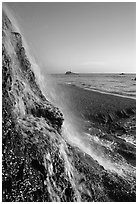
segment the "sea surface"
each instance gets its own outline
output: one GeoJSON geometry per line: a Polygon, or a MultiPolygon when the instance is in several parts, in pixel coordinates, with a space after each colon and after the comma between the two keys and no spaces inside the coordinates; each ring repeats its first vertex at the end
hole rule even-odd
{"type": "MultiPolygon", "coordinates": [[[[95,98],[90,98],[92,94],[85,94],[87,90],[95,91],[97,92],[116,95],[121,97],[117,97],[113,104],[114,112],[118,110],[121,103],[124,103],[124,105],[120,111],[124,111],[123,108],[128,105],[128,108],[130,108],[134,105],[136,97],[136,74],[125,74],[123,75],[115,73],[116,74],[80,74],[76,75],[54,74],[53,76],[55,83],[61,85],[61,89],[57,93],[56,97],[61,99],[58,106],[63,113],[65,120],[63,126],[67,130],[66,133],[67,139],[71,144],[76,146],[84,152],[88,154],[101,165],[106,169],[112,170],[116,172],[120,175],[120,171],[124,172],[123,176],[125,175],[129,181],[134,176],[135,178],[135,156],[136,140],[136,136],[135,113],[126,118],[122,118],[118,119],[119,123],[113,119],[111,127],[115,127],[114,131],[106,131],[104,128],[110,127],[110,125],[105,123],[98,125],[93,121],[93,117],[88,117],[94,107],[94,110],[102,112],[102,108],[101,110],[96,109],[96,103],[100,103],[99,99],[95,98]],[[129,107],[129,103],[128,97],[131,102],[129,107]],[[132,177],[127,175],[130,174],[134,175],[132,177]],[[79,89],[76,87],[82,88],[82,91],[79,89]],[[119,124],[121,126],[116,126],[119,124]]],[[[114,114],[110,108],[110,115],[114,114]]],[[[98,108],[102,106],[104,110],[105,108],[103,104],[98,108]]],[[[109,103],[111,102],[111,108],[112,106],[112,99],[109,103]]],[[[101,96],[101,103],[103,102],[101,96]]],[[[105,97],[105,94],[102,96],[105,97]]],[[[100,117],[98,120],[100,121],[100,117]]]]}
{"type": "Polygon", "coordinates": [[[136,79],[135,81],[136,74],[124,74],[124,75],[116,73],[114,74],[110,73],[106,74],[96,73],[92,73],[94,74],[84,74],[72,75],[58,74],[54,74],[52,75],[57,83],[60,84],[65,84],[78,86],[83,88],[95,91],[104,92],[104,93],[118,95],[126,97],[135,98],[136,98],[136,79]]]}
{"type": "MultiPolygon", "coordinates": [[[[107,173],[108,178],[105,178],[105,183],[109,183],[107,189],[111,194],[113,200],[124,201],[129,200],[135,200],[136,174],[136,119],[135,115],[136,83],[136,74],[126,74],[122,75],[115,73],[117,74],[79,74],[75,75],[55,74],[52,75],[51,84],[46,86],[46,92],[47,98],[53,102],[61,111],[64,117],[64,121],[62,127],[62,134],[65,142],[79,151],[84,155],[79,160],[75,159],[75,161],[86,161],[87,165],[89,164],[89,171],[95,174],[99,171],[98,175],[102,178],[102,172],[100,168],[102,167],[103,171],[107,173]],[[89,158],[96,162],[99,167],[94,167],[94,163],[91,164],[89,158]],[[107,98],[105,94],[93,93],[93,91],[100,92],[108,94],[107,98]],[[109,96],[109,94],[117,95],[122,97],[109,96]],[[124,117],[123,113],[127,113],[124,117]]],[[[105,185],[102,180],[98,181],[98,185],[105,185]]],[[[69,163],[68,155],[64,154],[68,165],[69,163]]],[[[48,84],[48,79],[45,79],[46,83],[48,84]]],[[[93,186],[94,190],[95,191],[97,187],[93,186]]],[[[70,168],[75,168],[71,164],[70,168]]],[[[85,164],[82,168],[85,169],[85,164]]],[[[106,187],[103,188],[105,192],[106,187]]],[[[92,183],[91,179],[89,183],[92,183]]]]}
{"type": "MultiPolygon", "coordinates": [[[[69,75],[63,74],[53,74],[52,76],[54,79],[55,83],[60,85],[64,85],[64,84],[71,88],[79,87],[85,90],[90,90],[98,92],[107,94],[111,94],[123,97],[128,98],[136,99],[136,74],[127,74],[111,73],[105,74],[101,73],[85,74],[87,73],[83,74],[73,74],[69,75]]],[[[73,91],[73,89],[68,89],[64,88],[66,89],[60,89],[60,91],[57,91],[56,97],[61,99],[59,100],[63,102],[59,104],[59,108],[63,111],[64,115],[70,115],[71,111],[74,114],[72,115],[70,120],[73,120],[72,119],[78,110],[79,114],[80,114],[81,108],[86,110],[87,112],[89,108],[84,106],[91,106],[91,104],[87,104],[88,99],[86,97],[85,99],[75,95],[77,95],[77,92],[73,91]],[[78,108],[81,103],[81,107],[80,109],[78,108]],[[66,107],[63,109],[61,108],[66,107]],[[67,112],[66,114],[64,113],[67,112]]],[[[124,139],[128,142],[132,143],[135,147],[136,143],[135,130],[135,115],[133,120],[133,118],[129,118],[125,125],[126,127],[128,122],[129,125],[129,129],[134,129],[134,133],[130,134],[125,134],[121,136],[124,139]]],[[[85,124],[87,118],[83,117],[84,121],[83,120],[83,124],[85,124]]],[[[83,115],[85,113],[82,113],[82,117],[83,115]]],[[[92,129],[94,129],[93,126],[92,129]]],[[[86,111],[81,111],[84,112],[86,111]]],[[[80,119],[80,115],[79,116],[80,119]]]]}

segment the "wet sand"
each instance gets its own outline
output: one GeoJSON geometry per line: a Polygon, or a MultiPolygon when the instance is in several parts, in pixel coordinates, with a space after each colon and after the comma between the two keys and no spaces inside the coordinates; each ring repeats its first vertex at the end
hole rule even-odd
{"type": "Polygon", "coordinates": [[[136,107],[136,101],[135,99],[127,98],[121,96],[117,96],[103,93],[101,93],[94,91],[88,90],[71,85],[72,86],[66,85],[63,85],[59,86],[59,94],[61,94],[62,99],[67,105],[71,112],[80,116],[83,116],[90,119],[93,118],[95,121],[97,117],[97,120],[102,120],[102,118],[104,123],[104,116],[107,117],[105,120],[109,119],[112,120],[117,120],[125,118],[129,118],[130,116],[135,115],[136,107]]]}

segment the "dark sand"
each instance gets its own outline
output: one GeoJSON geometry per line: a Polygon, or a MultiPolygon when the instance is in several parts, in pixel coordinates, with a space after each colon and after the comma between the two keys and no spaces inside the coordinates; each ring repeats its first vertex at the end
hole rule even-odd
{"type": "Polygon", "coordinates": [[[134,99],[116,96],[114,95],[106,94],[89,90],[88,90],[74,86],[63,85],[60,87],[60,91],[62,96],[62,100],[64,100],[67,104],[71,111],[77,114],[83,114],[89,116],[96,116],[99,114],[106,115],[110,114],[110,116],[118,116],[118,118],[123,118],[128,115],[129,116],[135,113],[136,105],[136,100],[134,99]]]}

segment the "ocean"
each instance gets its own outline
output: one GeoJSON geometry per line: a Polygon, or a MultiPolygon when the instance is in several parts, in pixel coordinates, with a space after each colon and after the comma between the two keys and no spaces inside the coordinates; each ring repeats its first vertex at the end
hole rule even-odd
{"type": "Polygon", "coordinates": [[[136,85],[135,74],[126,74],[122,75],[115,73],[117,74],[82,74],[74,75],[56,74],[52,75],[53,80],[56,84],[55,95],[58,106],[63,113],[64,117],[63,130],[64,136],[69,143],[70,144],[78,148],[83,152],[95,160],[106,169],[121,175],[126,180],[130,180],[135,177],[136,155],[135,151],[136,145],[135,106],[136,100],[136,85]]]}
{"type": "Polygon", "coordinates": [[[91,74],[83,74],[73,75],[57,74],[53,74],[54,80],[59,84],[63,84],[74,85],[82,88],[100,92],[123,96],[125,97],[136,98],[136,82],[135,77],[136,79],[136,74],[126,74],[122,75],[117,73],[110,73],[106,74],[102,73],[95,73],[91,74]]]}

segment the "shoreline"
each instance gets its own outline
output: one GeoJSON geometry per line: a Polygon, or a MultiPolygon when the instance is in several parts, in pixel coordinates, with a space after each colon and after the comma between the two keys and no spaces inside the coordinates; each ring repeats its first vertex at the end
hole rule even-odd
{"type": "MultiPolygon", "coordinates": [[[[100,93],[102,94],[113,95],[113,96],[123,97],[123,98],[130,98],[130,99],[133,99],[136,100],[136,98],[135,97],[131,97],[131,96],[125,96],[126,95],[116,94],[116,93],[106,92],[106,91],[100,91],[100,90],[96,90],[92,88],[86,88],[84,87],[84,88],[82,87],[84,89],[100,93]]],[[[81,88],[81,87],[80,87],[81,88]]]]}
{"type": "Polygon", "coordinates": [[[64,84],[61,83],[60,85],[62,85],[73,86],[74,88],[74,86],[79,88],[91,91],[97,92],[103,94],[111,95],[120,97],[133,99],[136,100],[136,95],[135,97],[127,95],[120,94],[118,93],[114,93],[106,91],[102,90],[104,91],[100,90],[97,90],[99,89],[85,87],[76,85],[71,83],[72,82],[68,82],[64,84]]]}
{"type": "Polygon", "coordinates": [[[124,118],[128,118],[136,113],[136,99],[131,98],[127,97],[124,97],[112,94],[103,93],[93,90],[85,89],[74,85],[70,86],[65,84],[59,86],[59,90],[58,94],[62,96],[61,99],[64,100],[64,104],[66,104],[68,108],[68,110],[80,118],[86,117],[88,120],[92,120],[93,118],[97,118],[97,120],[103,118],[106,120],[110,118],[112,120],[116,119],[118,120],[124,118]]]}

